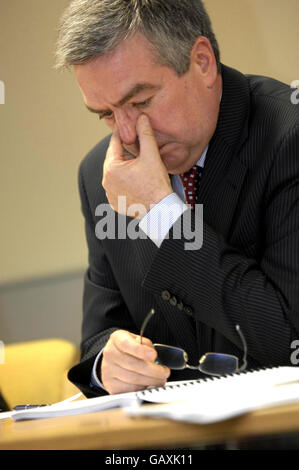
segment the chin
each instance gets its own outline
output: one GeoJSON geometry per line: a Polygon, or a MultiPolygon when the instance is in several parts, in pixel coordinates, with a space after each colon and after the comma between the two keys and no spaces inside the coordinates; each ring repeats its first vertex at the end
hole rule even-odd
{"type": "Polygon", "coordinates": [[[175,175],[178,164],[177,159],[177,158],[174,157],[170,155],[163,155],[165,156],[161,157],[164,164],[168,172],[175,175]]]}
{"type": "Polygon", "coordinates": [[[170,153],[162,156],[161,157],[164,164],[169,174],[180,174],[187,170],[184,170],[184,169],[186,165],[186,160],[182,159],[182,155],[177,155],[174,153],[170,153]]]}

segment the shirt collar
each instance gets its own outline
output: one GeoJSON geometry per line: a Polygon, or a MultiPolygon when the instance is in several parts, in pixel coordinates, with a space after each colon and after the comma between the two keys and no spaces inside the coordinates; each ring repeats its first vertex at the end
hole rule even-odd
{"type": "Polygon", "coordinates": [[[200,158],[197,162],[196,165],[202,167],[203,169],[205,161],[209,145],[207,145],[207,146],[202,154],[200,158]]]}

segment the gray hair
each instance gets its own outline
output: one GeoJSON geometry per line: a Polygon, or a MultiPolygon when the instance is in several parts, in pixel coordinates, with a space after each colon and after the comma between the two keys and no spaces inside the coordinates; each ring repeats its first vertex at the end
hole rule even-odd
{"type": "Polygon", "coordinates": [[[83,64],[99,56],[111,51],[124,40],[139,32],[143,34],[153,47],[158,63],[171,67],[178,75],[182,75],[188,71],[190,63],[190,54],[195,41],[200,36],[205,36],[210,42],[213,49],[219,72],[220,70],[220,56],[218,44],[212,29],[210,19],[201,0],[73,0],[65,11],[61,19],[59,35],[56,52],[56,69],[67,68],[72,65],[83,64]]]}

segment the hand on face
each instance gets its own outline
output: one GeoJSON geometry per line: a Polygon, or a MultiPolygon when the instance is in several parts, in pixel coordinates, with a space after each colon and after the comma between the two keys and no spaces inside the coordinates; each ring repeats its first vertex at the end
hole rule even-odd
{"type": "Polygon", "coordinates": [[[137,120],[136,128],[139,144],[139,153],[136,158],[128,158],[128,154],[125,153],[122,144],[117,128],[115,127],[106,156],[104,166],[103,179],[102,183],[105,190],[109,203],[114,210],[124,215],[141,218],[150,210],[151,206],[157,203],[172,192],[169,176],[165,166],[162,161],[153,131],[147,116],[142,113],[137,120]],[[126,204],[119,204],[119,196],[126,196],[126,204]],[[136,208],[138,203],[138,214],[134,213],[136,208]]]}
{"type": "Polygon", "coordinates": [[[105,389],[111,394],[124,393],[134,391],[141,390],[149,386],[163,386],[170,374],[170,370],[163,366],[154,363],[157,353],[152,346],[152,342],[147,338],[143,338],[141,345],[140,338],[141,337],[127,331],[119,330],[112,333],[103,351],[103,356],[101,366],[101,379],[105,389]]]}

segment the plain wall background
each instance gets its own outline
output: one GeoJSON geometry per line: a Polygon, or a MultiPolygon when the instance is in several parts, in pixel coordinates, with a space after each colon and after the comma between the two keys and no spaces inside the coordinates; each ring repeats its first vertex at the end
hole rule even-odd
{"type": "MultiPolygon", "coordinates": [[[[30,289],[31,283],[41,279],[57,278],[83,272],[87,263],[87,252],[77,187],[77,169],[82,158],[109,130],[85,109],[81,95],[71,72],[59,73],[53,69],[54,51],[59,17],[70,0],[0,0],[0,78],[5,84],[5,104],[0,105],[0,181],[1,195],[0,204],[1,226],[0,263],[0,284],[9,290],[11,302],[9,306],[0,301],[0,313],[4,319],[13,308],[14,313],[33,323],[38,315],[39,307],[31,308],[32,296],[19,302],[14,302],[13,286],[30,289]],[[30,311],[35,313],[28,317],[30,311]]],[[[299,0],[206,0],[205,4],[211,16],[213,27],[219,42],[222,62],[237,68],[242,72],[269,75],[290,84],[294,80],[299,79],[298,60],[298,30],[299,0]]],[[[55,325],[57,313],[57,304],[52,290],[44,302],[53,315],[49,321],[55,325]]],[[[67,312],[78,306],[74,322],[78,322],[82,306],[78,302],[81,295],[76,281],[73,307],[66,302],[67,312]]],[[[64,294],[59,289],[60,303],[71,295],[68,287],[64,294]]],[[[59,319],[64,308],[59,305],[59,319]]],[[[41,334],[36,322],[36,335],[41,334]]],[[[14,327],[18,330],[18,322],[14,320],[14,327]]],[[[44,314],[43,325],[49,315],[44,314]]],[[[72,313],[64,318],[67,323],[72,313]]],[[[21,330],[16,338],[22,338],[21,330]]],[[[1,336],[1,320],[0,316],[0,340],[1,336]]]]}
{"type": "MultiPolygon", "coordinates": [[[[4,81],[6,88],[6,103],[0,106],[0,147],[1,169],[0,173],[1,207],[0,282],[4,282],[66,272],[83,268],[86,264],[87,256],[77,190],[77,169],[80,161],[86,153],[108,130],[92,115],[87,112],[83,104],[80,92],[71,73],[58,73],[53,68],[53,53],[57,32],[58,20],[69,0],[0,0],[0,80],[4,81]]],[[[299,0],[206,0],[206,6],[211,15],[213,25],[220,44],[223,63],[239,68],[242,72],[269,75],[289,83],[299,78],[298,61],[298,30],[299,0]]]]}

